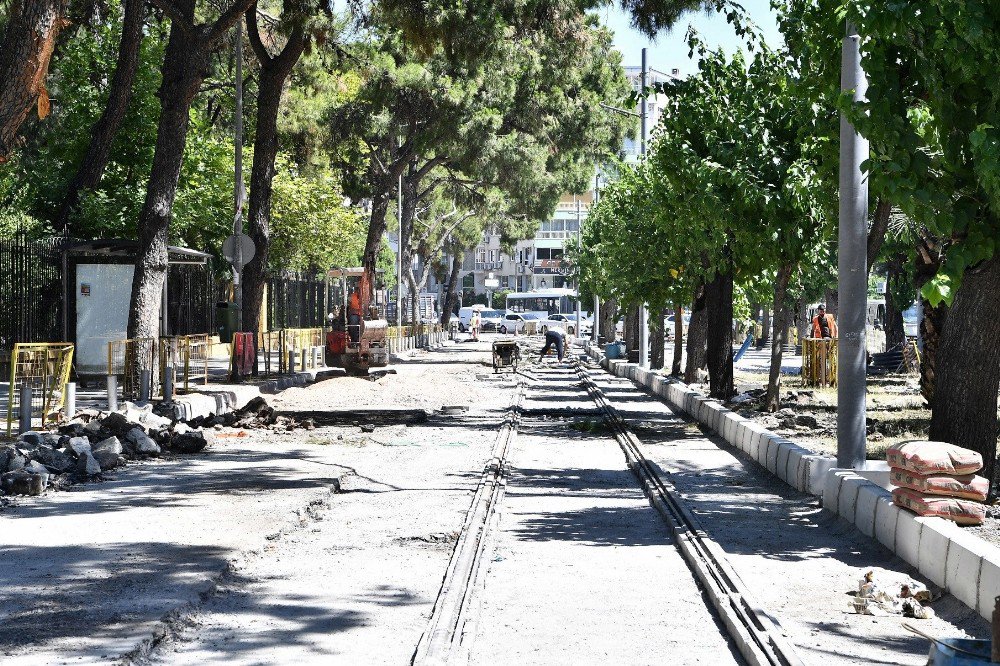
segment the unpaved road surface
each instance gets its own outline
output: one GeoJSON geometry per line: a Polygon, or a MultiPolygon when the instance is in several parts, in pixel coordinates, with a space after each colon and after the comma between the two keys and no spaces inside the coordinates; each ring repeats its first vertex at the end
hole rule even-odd
{"type": "MultiPolygon", "coordinates": [[[[318,410],[399,407],[433,410],[425,424],[327,428],[281,433],[250,431],[246,437],[221,439],[203,454],[130,466],[112,480],[25,500],[0,512],[0,664],[123,663],[188,664],[408,664],[430,618],[448,563],[501,422],[521,382],[525,391],[523,426],[510,457],[511,473],[491,549],[471,653],[476,664],[740,663],[657,513],[648,506],[617,445],[593,414],[594,407],[569,365],[525,363],[522,377],[492,374],[488,336],[483,343],[450,344],[439,351],[415,353],[378,382],[342,377],[284,392],[273,401],[280,410],[318,410]],[[443,405],[469,408],[439,412],[443,405]]],[[[927,644],[901,630],[900,619],[849,615],[847,593],[868,568],[888,584],[912,573],[907,566],[851,528],[819,512],[814,499],[788,489],[630,384],[597,371],[595,376],[663,469],[669,470],[708,530],[727,552],[740,575],[811,663],[921,663],[927,644]]],[[[920,624],[931,633],[945,636],[982,635],[986,624],[951,598],[935,603],[940,619],[920,624]]]]}

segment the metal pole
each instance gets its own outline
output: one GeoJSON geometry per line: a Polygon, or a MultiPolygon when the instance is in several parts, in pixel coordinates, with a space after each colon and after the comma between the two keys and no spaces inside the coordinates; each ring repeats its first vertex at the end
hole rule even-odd
{"type": "MultiPolygon", "coordinates": [[[[242,49],[242,23],[238,22],[236,26],[235,53],[235,89],[236,93],[235,108],[235,205],[234,234],[238,237],[243,231],[243,220],[244,190],[242,161],[243,153],[243,101],[242,66],[243,62],[242,49]]],[[[235,255],[235,298],[237,313],[237,331],[243,331],[243,292],[242,275],[243,267],[242,244],[237,241],[235,255]]]]}
{"type": "MultiPolygon", "coordinates": [[[[640,116],[641,124],[640,151],[641,159],[645,160],[647,145],[647,102],[646,91],[648,70],[647,59],[647,49],[643,48],[641,52],[640,105],[641,103],[640,116]]],[[[644,302],[640,307],[639,365],[643,368],[649,367],[648,314],[646,305],[644,302]]]]}
{"type": "MultiPolygon", "coordinates": [[[[24,433],[32,430],[32,387],[27,383],[23,383],[20,388],[19,411],[19,432],[24,433]]],[[[43,424],[44,422],[44,413],[43,415],[43,424]]]]}
{"type": "MultiPolygon", "coordinates": [[[[838,394],[837,428],[838,440],[838,467],[859,469],[866,461],[866,363],[865,334],[867,299],[867,254],[868,183],[860,164],[869,157],[869,142],[857,133],[846,117],[842,115],[840,127],[840,192],[838,277],[839,299],[839,353],[837,374],[838,394]]],[[[853,92],[853,99],[858,102],[865,98],[867,82],[861,63],[860,40],[855,26],[848,22],[843,42],[841,91],[853,92]]]]}
{"type": "MultiPolygon", "coordinates": [[[[577,294],[575,308],[575,319],[576,323],[575,334],[575,338],[582,339],[581,310],[581,283],[579,277],[579,272],[577,272],[576,288],[577,294]]],[[[581,202],[575,194],[576,204],[577,239],[577,257],[580,257],[581,247],[581,234],[580,230],[581,220],[581,202]]]]}
{"type": "Polygon", "coordinates": [[[118,407],[117,392],[117,379],[116,375],[107,375],[107,387],[108,407],[108,411],[111,412],[117,411],[118,407]]]}
{"type": "MultiPolygon", "coordinates": [[[[592,327],[592,342],[598,345],[599,341],[600,298],[595,294],[593,300],[592,327]]],[[[595,176],[595,184],[593,200],[595,207],[599,200],[599,191],[600,173],[595,176]]]]}
{"type": "Polygon", "coordinates": [[[67,419],[72,419],[76,413],[76,382],[68,382],[65,386],[64,395],[65,393],[65,415],[67,419]]]}
{"type": "Polygon", "coordinates": [[[403,308],[402,287],[402,256],[403,250],[402,245],[403,241],[402,234],[402,207],[403,203],[402,184],[402,174],[400,174],[398,179],[397,194],[397,221],[398,225],[397,244],[397,263],[398,267],[397,282],[397,337],[401,342],[402,336],[403,308]]]}

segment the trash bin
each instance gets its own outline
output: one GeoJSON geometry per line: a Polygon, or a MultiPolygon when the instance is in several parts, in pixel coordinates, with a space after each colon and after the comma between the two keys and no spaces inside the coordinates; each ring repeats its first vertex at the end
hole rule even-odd
{"type": "Polygon", "coordinates": [[[227,301],[217,302],[216,309],[216,327],[221,343],[232,343],[233,333],[237,332],[238,318],[238,308],[236,302],[227,301]]]}

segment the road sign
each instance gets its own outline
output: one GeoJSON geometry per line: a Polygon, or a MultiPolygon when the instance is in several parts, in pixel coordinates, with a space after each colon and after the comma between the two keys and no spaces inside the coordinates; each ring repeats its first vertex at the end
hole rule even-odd
{"type": "Polygon", "coordinates": [[[255,245],[252,239],[248,235],[240,233],[231,235],[225,239],[222,248],[223,255],[226,260],[231,263],[235,263],[237,259],[237,248],[241,249],[241,262],[244,266],[251,261],[255,255],[255,245]]]}
{"type": "Polygon", "coordinates": [[[494,288],[499,287],[499,280],[494,278],[495,279],[486,278],[484,282],[485,287],[490,288],[494,288]]]}

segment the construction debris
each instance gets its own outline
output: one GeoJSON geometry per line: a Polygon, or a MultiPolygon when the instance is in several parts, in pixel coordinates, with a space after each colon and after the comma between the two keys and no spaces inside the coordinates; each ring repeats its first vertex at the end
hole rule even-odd
{"type": "Polygon", "coordinates": [[[939,597],[922,584],[912,580],[901,585],[899,593],[895,594],[887,589],[880,586],[874,581],[874,571],[868,571],[859,581],[857,590],[851,603],[852,609],[857,614],[880,616],[901,615],[905,617],[917,619],[929,619],[935,616],[934,610],[925,605],[939,597]]]}

